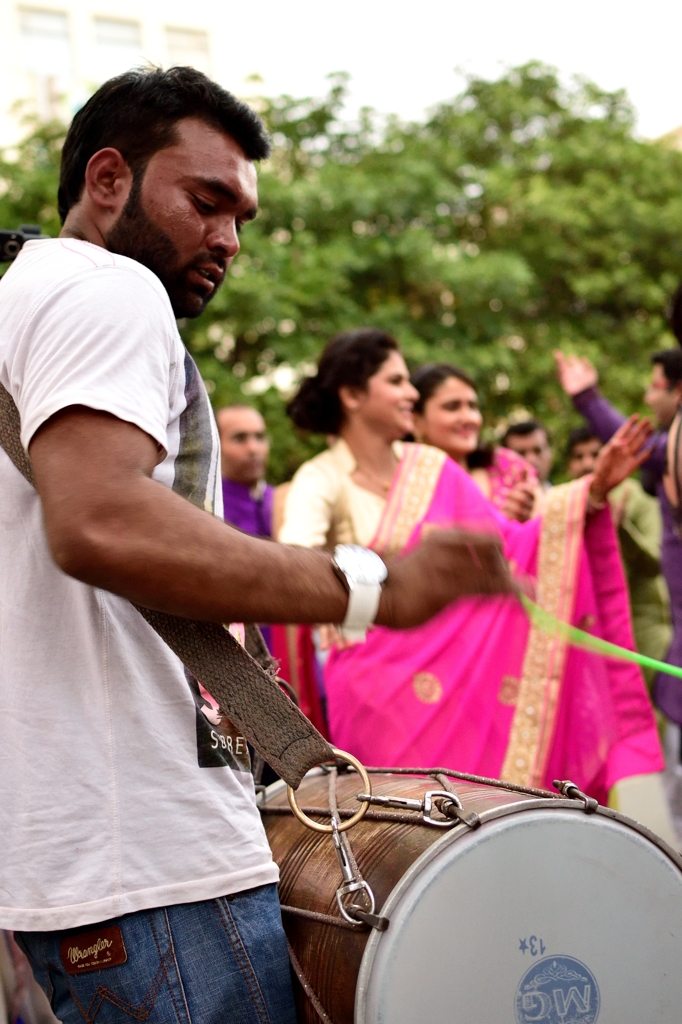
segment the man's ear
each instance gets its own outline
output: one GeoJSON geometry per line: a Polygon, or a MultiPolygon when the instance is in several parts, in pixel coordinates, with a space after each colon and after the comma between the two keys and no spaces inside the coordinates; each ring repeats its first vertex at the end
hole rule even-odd
{"type": "Polygon", "coordinates": [[[98,151],[91,157],[87,165],[85,175],[85,190],[90,201],[95,207],[98,213],[108,219],[116,220],[124,207],[133,184],[133,174],[121,153],[115,148],[109,147],[98,151]]]}

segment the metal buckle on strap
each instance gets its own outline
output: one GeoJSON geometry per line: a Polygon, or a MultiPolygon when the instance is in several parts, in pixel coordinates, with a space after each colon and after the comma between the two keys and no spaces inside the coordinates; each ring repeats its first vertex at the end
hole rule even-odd
{"type": "Polygon", "coordinates": [[[456,794],[445,790],[428,790],[421,799],[375,795],[368,793],[357,794],[356,800],[378,806],[411,811],[420,812],[424,824],[439,828],[450,828],[461,822],[473,829],[478,827],[480,823],[479,816],[473,813],[468,814],[464,811],[462,803],[456,794]],[[433,814],[436,810],[443,817],[437,817],[433,814]]]}
{"type": "Polygon", "coordinates": [[[369,884],[359,873],[354,871],[348,855],[348,840],[345,834],[340,831],[338,818],[332,815],[331,822],[333,843],[344,882],[336,891],[336,902],[342,917],[348,922],[355,925],[365,924],[382,931],[388,927],[389,922],[387,918],[376,915],[376,903],[374,894],[369,884]],[[366,905],[360,907],[354,902],[347,904],[343,898],[352,894],[361,894],[366,905]]]}

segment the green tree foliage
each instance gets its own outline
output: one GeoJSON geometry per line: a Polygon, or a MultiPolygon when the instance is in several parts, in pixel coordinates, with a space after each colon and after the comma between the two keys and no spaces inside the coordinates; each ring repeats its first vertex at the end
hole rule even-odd
{"type": "MultiPolygon", "coordinates": [[[[546,421],[561,443],[576,420],[556,383],[551,352],[557,345],[588,354],[599,364],[606,393],[627,412],[639,407],[650,351],[675,343],[666,333],[665,308],[682,274],[682,153],[634,137],[632,111],[623,93],[605,93],[587,81],[563,88],[552,70],[534,62],[491,82],[472,77],[463,95],[434,109],[423,122],[404,124],[363,110],[356,124],[343,123],[345,76],[336,76],[325,100],[282,98],[261,102],[261,111],[274,137],[273,157],[260,171],[261,213],[243,232],[243,247],[221,292],[200,319],[180,325],[217,405],[247,397],[265,412],[273,435],[273,479],[284,480],[322,441],[297,436],[285,418],[284,401],[295,380],[311,368],[325,341],[337,331],[372,324],[396,333],[412,363],[443,358],[460,364],[479,381],[489,428],[524,408],[546,421]]],[[[0,200],[3,223],[37,218],[51,227],[57,140],[45,128],[28,140],[17,164],[0,166],[0,178],[11,184],[0,200]]]]}
{"type": "MultiPolygon", "coordinates": [[[[223,293],[201,320],[185,329],[218,401],[232,400],[246,381],[247,390],[288,381],[282,364],[304,370],[335,331],[370,324],[395,332],[412,362],[444,358],[459,363],[479,380],[489,426],[525,407],[547,422],[561,443],[575,421],[554,377],[552,351],[557,345],[589,354],[599,365],[607,393],[627,411],[639,407],[650,351],[675,343],[666,333],[665,308],[682,274],[682,153],[634,138],[632,111],[623,93],[606,93],[583,81],[567,92],[551,69],[532,63],[492,82],[472,78],[462,96],[435,109],[424,123],[402,124],[394,119],[383,125],[367,110],[355,126],[341,123],[344,83],[338,80],[324,103],[283,98],[264,104],[263,113],[275,140],[274,156],[260,176],[262,214],[244,230],[243,249],[223,293]]],[[[274,385],[259,398],[275,429],[275,472],[282,479],[294,469],[305,449],[281,418],[281,399],[274,385]]]]}
{"type": "Polygon", "coordinates": [[[0,153],[0,229],[15,229],[22,223],[39,225],[45,234],[56,236],[60,228],[57,210],[57,191],[61,149],[65,133],[65,126],[57,121],[42,124],[32,118],[26,120],[27,136],[15,149],[0,153]]]}

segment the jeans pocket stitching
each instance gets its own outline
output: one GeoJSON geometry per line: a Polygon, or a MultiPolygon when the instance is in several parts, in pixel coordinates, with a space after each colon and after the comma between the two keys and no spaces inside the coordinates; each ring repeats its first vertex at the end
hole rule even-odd
{"type": "Polygon", "coordinates": [[[219,911],[219,918],[234,952],[235,958],[249,990],[253,1004],[261,1024],[270,1024],[270,1017],[257,976],[247,952],[227,900],[222,898],[216,901],[219,911]]]}
{"type": "Polygon", "coordinates": [[[72,999],[82,1015],[89,1024],[93,1024],[104,1000],[108,1001],[138,1021],[143,1021],[147,1020],[155,1005],[163,981],[167,974],[168,966],[164,955],[160,960],[160,965],[147,993],[141,1003],[136,1006],[121,997],[105,986],[99,985],[96,990],[86,1010],[77,997],[71,985],[67,982],[67,987],[72,999]],[[150,1005],[145,1010],[141,1009],[151,1000],[150,1005]],[[92,1011],[96,1003],[96,1009],[92,1011]]]}

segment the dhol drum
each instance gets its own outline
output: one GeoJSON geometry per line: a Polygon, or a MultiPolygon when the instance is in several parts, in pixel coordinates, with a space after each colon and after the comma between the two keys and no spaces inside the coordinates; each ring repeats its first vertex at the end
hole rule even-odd
{"type": "MultiPolygon", "coordinates": [[[[283,782],[273,784],[263,796],[262,814],[273,853],[281,871],[280,897],[294,965],[312,992],[312,1002],[297,985],[300,1022],[346,1024],[678,1024],[682,1017],[682,858],[644,828],[565,786],[564,796],[474,781],[451,773],[396,774],[402,770],[371,769],[372,799],[366,818],[346,832],[352,854],[338,831],[330,834],[310,830],[292,814],[283,782]]],[[[359,809],[357,794],[367,788],[357,773],[316,770],[306,777],[296,794],[297,805],[317,824],[344,823],[359,809]]]]}

